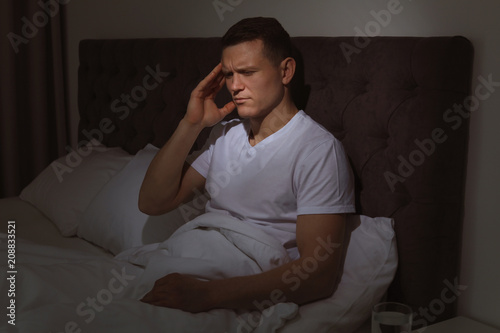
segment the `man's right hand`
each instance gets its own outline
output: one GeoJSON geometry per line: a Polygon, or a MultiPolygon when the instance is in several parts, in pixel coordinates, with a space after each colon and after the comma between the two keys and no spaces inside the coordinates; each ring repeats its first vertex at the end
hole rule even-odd
{"type": "Polygon", "coordinates": [[[190,98],[184,120],[193,125],[200,126],[201,128],[210,127],[221,121],[224,117],[235,109],[235,105],[233,101],[229,102],[220,109],[216,105],[214,100],[217,94],[224,85],[225,81],[221,63],[219,63],[197,86],[192,92],[190,98]]]}
{"type": "Polygon", "coordinates": [[[190,200],[194,195],[194,189],[203,190],[206,179],[190,166],[185,165],[185,160],[196,139],[203,128],[212,126],[221,121],[224,117],[235,109],[235,104],[231,101],[219,109],[214,100],[217,94],[226,82],[222,70],[222,65],[218,64],[209,75],[202,80],[192,92],[185,116],[167,142],[153,159],[148,169],[139,194],[139,207],[142,212],[151,215],[157,215],[165,213],[176,208],[181,204],[190,200]]]}

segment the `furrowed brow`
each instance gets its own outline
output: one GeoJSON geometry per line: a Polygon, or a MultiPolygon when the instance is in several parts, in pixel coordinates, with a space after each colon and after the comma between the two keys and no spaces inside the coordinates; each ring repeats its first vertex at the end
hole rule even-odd
{"type": "Polygon", "coordinates": [[[239,73],[244,72],[255,71],[258,69],[254,66],[241,66],[243,67],[235,68],[235,71],[239,73]]]}

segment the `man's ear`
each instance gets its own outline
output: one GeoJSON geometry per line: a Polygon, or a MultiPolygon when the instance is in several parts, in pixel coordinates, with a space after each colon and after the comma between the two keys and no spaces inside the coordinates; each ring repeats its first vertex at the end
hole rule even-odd
{"type": "Polygon", "coordinates": [[[291,81],[294,75],[296,68],[296,63],[294,58],[290,57],[288,57],[282,61],[280,67],[282,71],[282,82],[284,85],[288,85],[291,81]]]}

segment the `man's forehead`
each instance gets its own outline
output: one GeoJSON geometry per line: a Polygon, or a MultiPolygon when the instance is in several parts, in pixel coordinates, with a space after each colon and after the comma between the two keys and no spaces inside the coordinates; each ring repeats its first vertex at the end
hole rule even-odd
{"type": "Polygon", "coordinates": [[[248,42],[244,42],[231,46],[226,47],[222,52],[222,58],[221,60],[223,68],[227,68],[227,66],[238,66],[238,67],[255,65],[255,63],[264,59],[265,59],[264,55],[262,51],[263,47],[263,44],[261,40],[255,40],[248,42]]]}

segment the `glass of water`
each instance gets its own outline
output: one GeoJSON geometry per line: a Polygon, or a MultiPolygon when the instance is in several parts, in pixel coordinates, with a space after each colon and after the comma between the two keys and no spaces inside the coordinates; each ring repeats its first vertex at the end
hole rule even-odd
{"type": "Polygon", "coordinates": [[[374,306],[372,313],[371,333],[407,333],[411,332],[412,320],[412,311],[410,307],[404,304],[393,302],[383,302],[385,303],[380,303],[374,306]]]}

